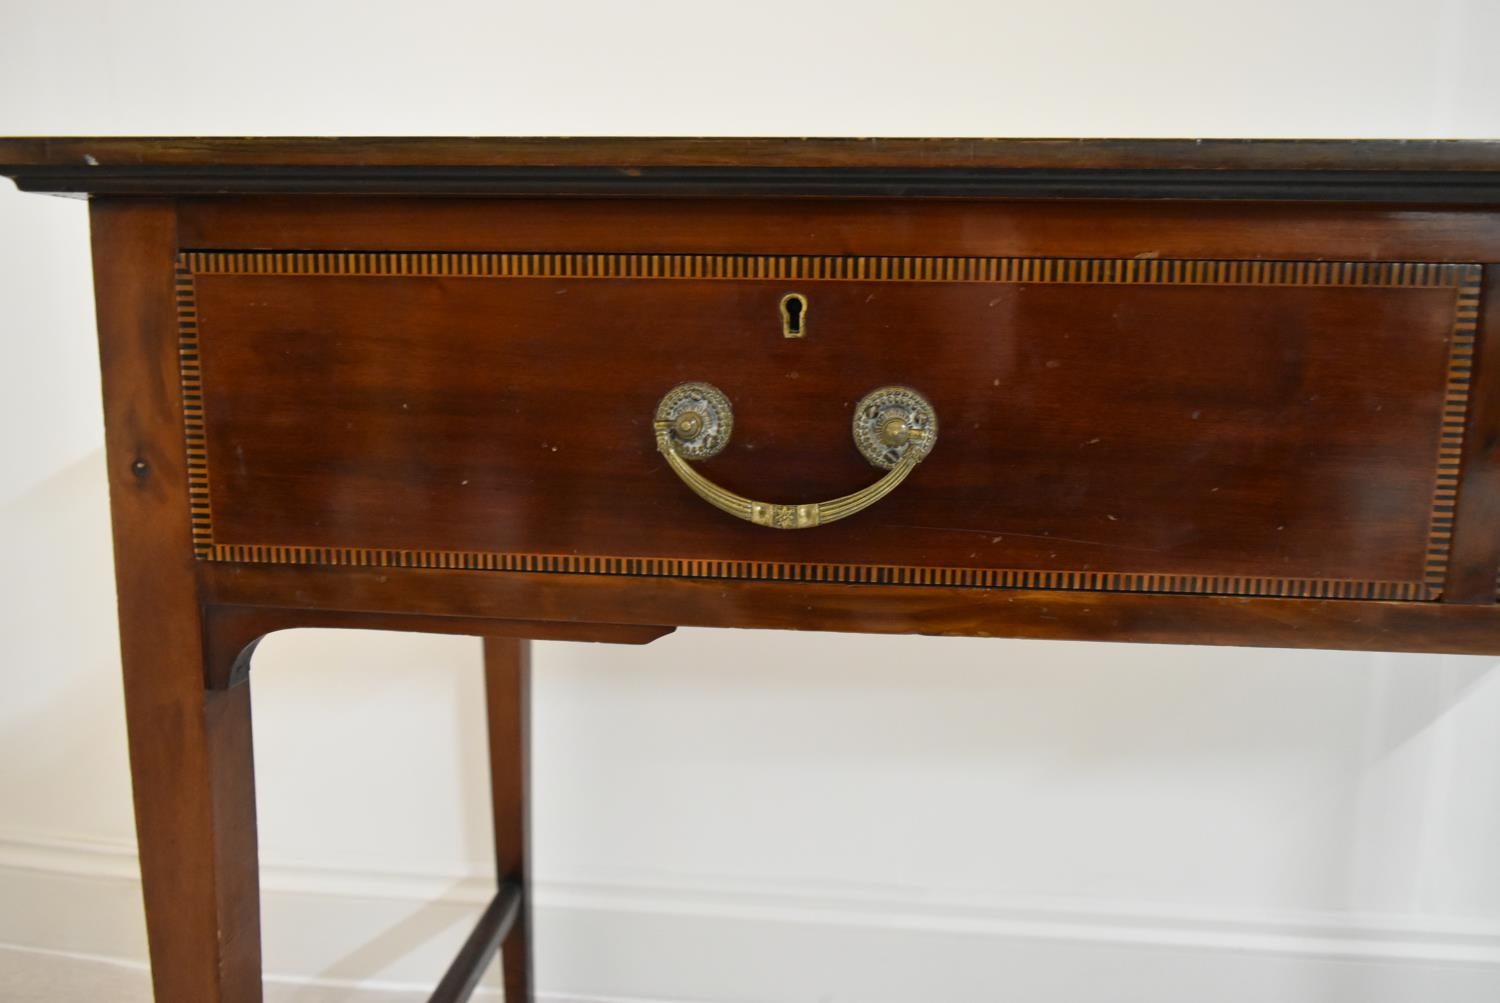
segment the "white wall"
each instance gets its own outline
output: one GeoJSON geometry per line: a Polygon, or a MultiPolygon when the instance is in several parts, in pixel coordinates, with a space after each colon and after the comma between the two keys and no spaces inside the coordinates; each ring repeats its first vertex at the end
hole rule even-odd
{"type": "MultiPolygon", "coordinates": [[[[541,644],[536,676],[536,822],[541,984],[549,1000],[805,1001],[990,1000],[1060,1001],[1491,1001],[1500,995],[1500,687],[1493,659],[688,631],[641,650],[541,644]]],[[[1500,136],[1500,6],[1492,0],[1315,0],[998,3],[388,3],[0,2],[0,134],[547,134],[1500,136]]],[[[0,942],[136,960],[143,957],[115,641],[83,203],[0,193],[0,555],[0,942]]],[[[269,970],[276,979],[417,985],[435,979],[485,888],[488,854],[477,641],[303,631],[264,644],[254,676],[269,970]]]]}

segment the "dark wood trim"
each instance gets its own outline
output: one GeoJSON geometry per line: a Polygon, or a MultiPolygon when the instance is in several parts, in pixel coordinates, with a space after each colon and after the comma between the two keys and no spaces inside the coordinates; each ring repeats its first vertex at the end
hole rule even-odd
{"type": "Polygon", "coordinates": [[[1479,320],[1474,349],[1475,355],[1467,425],[1464,432],[1463,453],[1447,579],[1443,592],[1444,602],[1493,604],[1497,597],[1497,578],[1500,574],[1500,266],[1490,265],[1484,268],[1484,279],[1478,302],[1468,307],[1479,320]]]}
{"type": "Polygon", "coordinates": [[[487,167],[501,165],[552,168],[603,167],[905,168],[1116,169],[1451,171],[1500,171],[1500,140],[1398,139],[1081,138],[605,137],[80,137],[24,137],[0,139],[0,164],[95,167],[106,170],[128,165],[144,167],[245,166],[487,167]]]}
{"type": "Polygon", "coordinates": [[[802,629],[889,634],[923,634],[1448,653],[1500,654],[1500,606],[1413,602],[1209,596],[802,583],[640,578],[624,589],[610,576],[479,572],[388,568],[328,568],[203,563],[200,572],[206,602],[256,606],[294,595],[302,608],[357,611],[370,615],[369,625],[403,630],[410,614],[641,623],[661,619],[667,610],[678,626],[802,629]]]}
{"type": "Polygon", "coordinates": [[[360,166],[329,168],[152,168],[129,166],[107,171],[88,168],[5,168],[20,190],[69,195],[213,195],[234,194],[586,196],[881,197],[892,198],[1123,199],[1246,200],[1382,203],[1424,205],[1500,205],[1500,176],[1487,172],[1350,172],[1336,175],[1290,171],[1188,171],[924,170],[729,168],[560,169],[516,167],[462,168],[373,168],[360,166]]]}
{"type": "MultiPolygon", "coordinates": [[[[513,883],[502,886],[485,910],[449,968],[429,999],[429,1003],[461,1003],[471,997],[490,961],[513,928],[524,897],[520,887],[513,883]]],[[[510,1002],[513,998],[507,993],[506,999],[510,1002]]]]}
{"type": "Polygon", "coordinates": [[[500,956],[505,999],[511,1003],[530,1003],[534,999],[533,960],[533,933],[530,856],[530,710],[531,642],[510,637],[487,637],[484,642],[484,666],[496,872],[500,886],[518,885],[523,892],[516,922],[500,956]]]}
{"type": "Polygon", "coordinates": [[[202,1003],[256,1003],[261,997],[258,869],[249,687],[209,690],[204,685],[218,659],[206,644],[188,529],[188,502],[172,279],[176,226],[174,206],[165,202],[97,200],[91,212],[99,334],[127,725],[144,901],[156,1000],[202,1003]]]}
{"type": "Polygon", "coordinates": [[[0,139],[0,171],[25,190],[73,194],[224,194],[228,193],[425,194],[944,196],[1023,198],[1153,198],[1360,201],[1488,205],[1500,202],[1500,143],[1487,141],[1121,140],[657,138],[68,138],[0,139]]]}

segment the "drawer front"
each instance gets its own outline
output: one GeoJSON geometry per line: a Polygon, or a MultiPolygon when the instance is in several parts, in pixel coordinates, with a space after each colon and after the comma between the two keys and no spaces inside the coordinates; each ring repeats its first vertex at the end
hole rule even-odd
{"type": "Polygon", "coordinates": [[[182,356],[197,553],[205,560],[790,580],[1413,599],[1438,597],[1447,560],[1481,272],[1474,264],[603,254],[184,253],[178,259],[182,356]],[[931,453],[890,497],[841,522],[788,532],[739,522],[692,495],[657,452],[652,419],[660,397],[684,380],[715,384],[733,404],[734,430],[727,449],[695,467],[731,492],[797,504],[851,493],[879,477],[851,441],[851,408],[868,390],[894,383],[916,388],[936,409],[941,434],[931,453]],[[805,297],[804,337],[786,338],[781,302],[789,292],[805,297]]]}

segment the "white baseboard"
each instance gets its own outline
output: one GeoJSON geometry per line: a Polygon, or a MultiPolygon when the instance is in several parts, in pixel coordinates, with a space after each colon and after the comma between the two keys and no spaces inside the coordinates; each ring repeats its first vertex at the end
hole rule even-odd
{"type": "MultiPolygon", "coordinates": [[[[853,890],[739,881],[539,882],[536,903],[539,982],[548,1003],[791,1003],[795,1001],[1024,1000],[1028,1003],[1148,1000],[1152,1003],[1407,1003],[1491,1003],[1500,997],[1500,918],[1464,920],[1404,916],[1243,914],[1104,903],[902,894],[900,890],[853,890]]],[[[266,976],[270,982],[338,988],[352,1001],[369,991],[419,991],[435,982],[491,893],[488,879],[336,868],[267,865],[262,873],[266,976]]],[[[135,858],[131,846],[0,833],[0,945],[140,966],[146,957],[135,858]]],[[[478,998],[499,996],[493,983],[478,998]]]]}

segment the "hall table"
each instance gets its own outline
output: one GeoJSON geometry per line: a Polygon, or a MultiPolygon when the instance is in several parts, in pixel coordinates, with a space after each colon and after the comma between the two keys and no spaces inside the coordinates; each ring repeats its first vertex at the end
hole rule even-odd
{"type": "Polygon", "coordinates": [[[498,949],[508,998],[531,999],[526,834],[527,638],[646,643],[681,625],[1500,654],[1500,143],[1471,141],[1252,141],[704,139],[21,139],[0,140],[0,170],[24,190],[89,196],[131,766],[155,994],[162,1003],[228,1003],[262,998],[249,672],[257,639],[289,627],[381,628],[483,636],[499,891],[432,999],[465,999],[498,949]]]}

